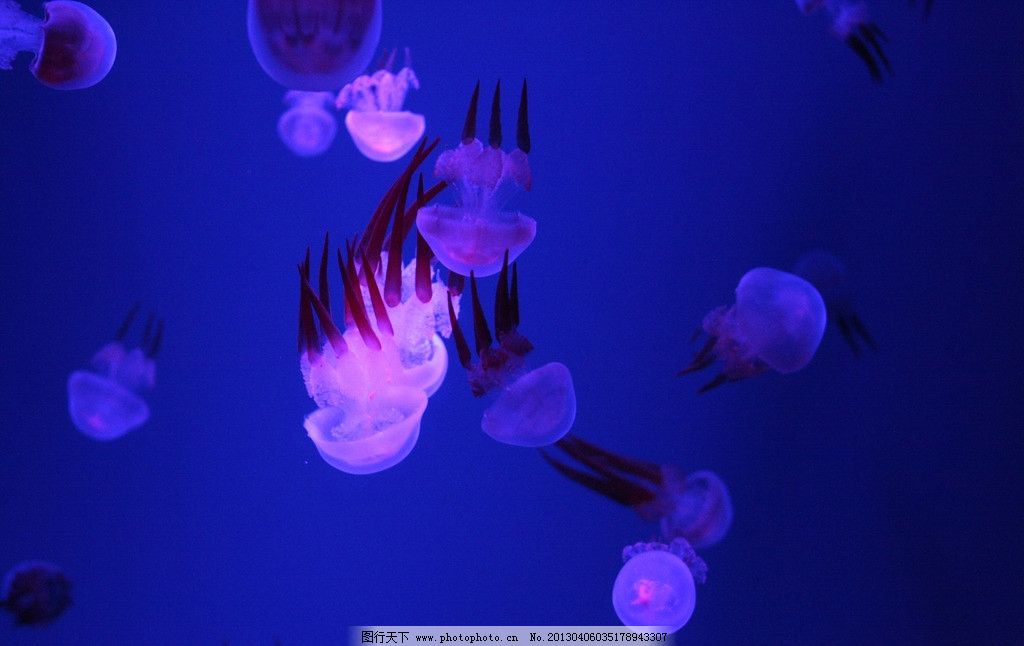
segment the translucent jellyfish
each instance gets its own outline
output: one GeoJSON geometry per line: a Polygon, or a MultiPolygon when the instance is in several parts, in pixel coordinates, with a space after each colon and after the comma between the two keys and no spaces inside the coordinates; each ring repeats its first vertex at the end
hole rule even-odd
{"type": "Polygon", "coordinates": [[[29,69],[42,84],[52,88],[69,90],[87,88],[101,81],[111,69],[116,55],[116,38],[108,22],[89,6],[70,0],[56,0],[43,3],[44,15],[43,20],[22,11],[14,0],[0,0],[0,69],[11,69],[14,58],[21,51],[30,52],[35,56],[29,69]]]}
{"type": "Polygon", "coordinates": [[[50,623],[60,616],[71,604],[71,582],[58,566],[42,561],[26,561],[17,565],[6,574],[0,592],[0,606],[12,614],[17,625],[38,626],[50,623]]]}
{"type": "Polygon", "coordinates": [[[696,596],[696,582],[704,583],[706,575],[706,566],[684,539],[675,539],[670,544],[656,543],[638,543],[624,548],[623,553],[624,564],[616,578],[612,594],[613,606],[620,620],[626,626],[659,626],[670,632],[676,632],[689,621],[695,608],[696,596]]]}
{"type": "Polygon", "coordinates": [[[479,83],[472,95],[460,146],[441,154],[435,165],[435,175],[455,187],[458,197],[455,206],[437,205],[421,209],[417,218],[417,227],[442,264],[453,272],[463,275],[473,272],[480,277],[493,275],[501,269],[503,257],[507,250],[513,262],[530,244],[536,235],[536,221],[522,213],[503,210],[508,198],[521,189],[530,190],[532,179],[527,155],[531,148],[527,111],[527,87],[524,80],[519,106],[517,126],[517,148],[508,153],[501,150],[500,83],[496,88],[492,104],[488,146],[476,138],[476,123],[479,83]]]}
{"type": "Polygon", "coordinates": [[[152,315],[147,321],[140,347],[128,348],[124,342],[130,327],[138,311],[138,305],[131,309],[115,335],[115,340],[101,348],[92,359],[92,370],[75,371],[68,378],[69,412],[73,423],[85,436],[104,441],[116,439],[145,423],[150,415],[149,407],[139,393],[152,389],[155,383],[155,357],[160,347],[163,334],[163,320],[154,323],[152,315]]]}
{"type": "Polygon", "coordinates": [[[285,94],[284,101],[289,107],[278,120],[277,129],[282,142],[297,156],[308,157],[320,155],[328,149],[334,140],[337,129],[335,117],[323,108],[332,102],[334,96],[326,92],[289,91],[285,94]]]}
{"type": "Polygon", "coordinates": [[[866,5],[862,2],[851,2],[847,0],[796,0],[797,8],[806,15],[811,15],[825,8],[831,19],[831,28],[834,35],[847,44],[850,48],[865,64],[873,79],[878,83],[883,79],[882,68],[891,74],[892,68],[882,46],[888,39],[882,30],[870,18],[866,5]]]}
{"type": "Polygon", "coordinates": [[[794,268],[794,272],[815,286],[824,299],[829,320],[835,323],[844,339],[856,356],[861,355],[861,343],[865,344],[873,350],[877,350],[877,344],[858,314],[848,291],[846,266],[831,253],[820,249],[810,251],[799,258],[794,268]]]}
{"type": "Polygon", "coordinates": [[[713,472],[704,470],[685,475],[674,466],[652,463],[616,454],[573,435],[567,435],[555,444],[577,464],[573,467],[558,460],[543,451],[542,456],[560,473],[617,503],[631,507],[647,522],[659,522],[662,538],[667,541],[682,537],[696,548],[708,547],[720,541],[729,531],[733,518],[731,498],[723,480],[713,472]]]}
{"type": "Polygon", "coordinates": [[[336,91],[361,73],[370,62],[379,42],[381,27],[381,0],[248,0],[247,25],[250,44],[260,65],[271,78],[290,89],[309,91],[336,91]]]}
{"type": "Polygon", "coordinates": [[[774,269],[761,267],[750,270],[741,279],[736,289],[736,304],[730,307],[719,307],[709,313],[703,321],[703,330],[709,337],[688,366],[680,371],[680,375],[702,370],[720,358],[725,364],[720,374],[698,391],[703,393],[722,384],[761,374],[769,369],[785,374],[800,370],[811,360],[822,338],[826,321],[826,308],[821,296],[811,283],[798,276],[774,269]]]}
{"type": "Polygon", "coordinates": [[[362,154],[373,161],[384,162],[394,161],[404,156],[423,135],[425,128],[425,117],[402,109],[406,94],[410,87],[419,89],[419,82],[413,70],[406,49],[406,65],[397,73],[393,74],[391,70],[394,54],[390,55],[385,66],[371,75],[360,76],[343,88],[337,97],[336,106],[339,110],[348,109],[345,119],[345,125],[355,144],[362,154]]]}

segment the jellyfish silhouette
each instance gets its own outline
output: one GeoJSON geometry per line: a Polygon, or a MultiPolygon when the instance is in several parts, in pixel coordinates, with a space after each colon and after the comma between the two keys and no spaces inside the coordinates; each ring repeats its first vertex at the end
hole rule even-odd
{"type": "Polygon", "coordinates": [[[867,68],[873,80],[880,83],[883,78],[883,69],[891,75],[892,71],[891,64],[884,50],[884,44],[889,39],[878,25],[871,20],[866,4],[862,2],[843,0],[795,0],[799,10],[806,15],[812,15],[824,8],[830,16],[832,33],[846,44],[861,60],[867,68]]]}
{"type": "Polygon", "coordinates": [[[58,566],[44,561],[27,561],[14,566],[6,575],[0,588],[0,606],[12,614],[17,625],[42,626],[50,623],[60,616],[71,604],[71,582],[58,566]]]}
{"type": "Polygon", "coordinates": [[[860,356],[862,343],[873,350],[877,350],[876,342],[857,312],[849,291],[847,270],[843,262],[827,251],[818,249],[807,252],[800,257],[794,267],[793,273],[810,282],[820,293],[825,303],[829,321],[835,324],[844,340],[856,356],[860,356]]]}
{"type": "Polygon", "coordinates": [[[705,583],[707,567],[684,539],[677,538],[667,544],[657,542],[639,543],[624,547],[623,555],[624,564],[617,576],[613,586],[612,601],[616,614],[625,626],[655,626],[662,627],[669,632],[676,632],[686,624],[692,616],[696,603],[696,582],[705,583]]]}
{"type": "Polygon", "coordinates": [[[14,0],[0,0],[0,69],[11,69],[14,58],[21,51],[32,52],[34,57],[29,69],[42,84],[55,89],[69,90],[89,88],[102,80],[110,70],[116,57],[116,38],[108,22],[99,14],[87,5],[70,0],[56,0],[43,3],[44,18],[40,19],[24,12],[14,0]]]}
{"type": "Polygon", "coordinates": [[[308,91],[336,91],[352,80],[366,68],[378,46],[381,28],[381,0],[248,0],[247,26],[250,43],[259,64],[272,79],[290,89],[308,91]]]}
{"type": "Polygon", "coordinates": [[[284,101],[289,107],[280,117],[277,124],[278,133],[283,143],[296,155],[302,157],[316,156],[325,152],[333,142],[337,131],[337,126],[334,116],[323,108],[332,102],[334,96],[326,92],[293,91],[285,93],[284,101]]]}
{"type": "Polygon", "coordinates": [[[68,405],[72,422],[83,434],[93,439],[106,441],[116,439],[145,423],[150,415],[150,409],[139,393],[153,388],[155,381],[155,357],[161,345],[163,334],[163,320],[156,321],[152,315],[147,319],[140,347],[127,348],[124,341],[139,309],[138,304],[131,309],[115,335],[115,340],[101,348],[92,359],[92,371],[82,370],[73,372],[68,379],[68,405]]]}

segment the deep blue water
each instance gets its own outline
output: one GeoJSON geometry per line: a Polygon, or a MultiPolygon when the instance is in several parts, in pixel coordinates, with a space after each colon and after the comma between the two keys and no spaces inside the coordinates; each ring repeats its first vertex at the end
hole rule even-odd
{"type": "MultiPolygon", "coordinates": [[[[1021,643],[1024,639],[1022,521],[1022,258],[1024,254],[1024,4],[937,2],[927,23],[900,0],[870,2],[888,36],[895,75],[879,87],[820,20],[802,17],[791,2],[404,2],[386,1],[382,46],[410,46],[422,87],[407,103],[447,145],[455,145],[473,83],[530,79],[534,189],[516,205],[538,219],[539,234],[520,262],[523,326],[539,360],[561,360],[573,370],[579,404],[575,433],[630,456],[721,473],[733,495],[736,521],[727,539],[703,553],[711,571],[680,644],[1021,643]],[[731,301],[738,277],[756,265],[789,268],[802,252],[820,245],[847,260],[859,311],[879,339],[880,351],[857,360],[831,328],[809,368],[788,376],[768,375],[697,396],[700,379],[673,376],[690,358],[689,336],[709,309],[731,301]]],[[[417,449],[399,466],[374,476],[346,476],[323,463],[300,425],[312,409],[297,369],[295,263],[329,229],[340,237],[358,231],[401,165],[371,163],[356,152],[343,129],[326,156],[299,160],[282,147],[274,128],[283,91],[259,69],[247,43],[243,2],[190,3],[93,0],[117,32],[120,52],[110,77],[86,92],[56,92],[40,86],[22,64],[0,77],[0,493],[0,570],[30,557],[58,562],[74,580],[75,603],[54,625],[32,631],[0,622],[2,644],[271,644],[341,644],[351,624],[617,624],[609,599],[623,546],[656,534],[635,515],[561,478],[532,451],[498,444],[479,431],[480,411],[457,365],[429,406],[417,449]],[[126,310],[137,300],[168,321],[148,425],[113,443],[94,443],[73,429],[66,411],[66,377],[112,336],[126,310]]]]}

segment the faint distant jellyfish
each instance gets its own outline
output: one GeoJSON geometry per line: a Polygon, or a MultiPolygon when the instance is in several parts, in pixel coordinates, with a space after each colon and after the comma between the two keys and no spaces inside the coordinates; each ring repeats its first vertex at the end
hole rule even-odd
{"type": "Polygon", "coordinates": [[[152,316],[147,322],[140,347],[128,348],[123,342],[138,311],[137,305],[129,313],[115,336],[115,340],[100,349],[92,359],[92,371],[81,370],[73,372],[68,379],[69,412],[73,423],[82,433],[94,439],[103,441],[116,439],[145,423],[150,415],[149,407],[139,393],[153,388],[155,381],[155,357],[161,344],[163,333],[163,320],[155,323],[152,316]]]}
{"type": "Polygon", "coordinates": [[[845,43],[866,65],[874,81],[882,81],[882,66],[891,75],[892,67],[884,51],[883,45],[888,39],[882,30],[870,19],[866,5],[862,2],[853,2],[846,0],[796,0],[797,8],[806,15],[811,15],[825,7],[831,17],[833,34],[845,43]]]}
{"type": "Polygon", "coordinates": [[[476,138],[476,123],[479,83],[472,95],[460,146],[441,154],[435,165],[435,175],[453,185],[458,195],[455,206],[437,205],[420,209],[416,226],[441,263],[451,271],[464,275],[474,272],[479,277],[494,275],[501,269],[503,256],[507,250],[512,262],[532,243],[536,233],[536,221],[520,212],[503,210],[509,197],[520,190],[530,190],[532,181],[527,155],[531,147],[527,111],[527,87],[524,80],[519,106],[517,125],[517,148],[509,153],[501,151],[500,84],[496,88],[492,104],[488,142],[486,146],[476,138]]]}
{"type": "Polygon", "coordinates": [[[692,361],[679,375],[702,370],[719,358],[725,364],[720,374],[698,391],[705,392],[722,384],[758,375],[770,369],[785,374],[800,370],[811,360],[822,338],[826,321],[826,308],[821,296],[811,283],[798,276],[774,269],[761,267],[749,271],[741,279],[736,289],[736,304],[730,307],[719,307],[709,313],[703,321],[703,330],[709,337],[692,361]]]}
{"type": "Polygon", "coordinates": [[[22,11],[14,0],[0,0],[0,69],[11,69],[14,58],[21,51],[31,52],[35,57],[30,66],[31,71],[41,83],[51,88],[68,90],[88,88],[102,80],[111,69],[116,55],[116,38],[108,22],[89,6],[70,0],[56,0],[43,3],[45,17],[41,20],[22,11]]]}
{"type": "Polygon", "coordinates": [[[683,539],[675,539],[669,543],[638,543],[624,548],[623,553],[624,564],[616,578],[613,589],[612,602],[617,615],[625,626],[661,626],[669,632],[676,632],[689,621],[695,608],[697,582],[704,583],[707,569],[703,561],[683,539]]]}
{"type": "Polygon", "coordinates": [[[826,306],[829,320],[835,323],[844,339],[855,355],[860,356],[861,352],[860,344],[864,343],[873,350],[877,350],[876,342],[858,315],[848,291],[846,267],[838,258],[826,251],[818,249],[808,252],[801,256],[794,267],[793,272],[811,283],[821,294],[826,306]]]}
{"type": "Polygon", "coordinates": [[[370,62],[379,42],[381,27],[381,0],[248,0],[247,25],[250,43],[259,64],[271,78],[290,89],[309,91],[335,91],[359,75],[370,62]]]}
{"type": "Polygon", "coordinates": [[[401,110],[409,87],[419,89],[419,82],[408,60],[408,50],[406,50],[406,65],[394,75],[390,70],[393,53],[389,57],[387,66],[370,75],[362,75],[341,89],[335,104],[338,109],[348,109],[345,119],[345,125],[357,148],[369,159],[380,162],[394,161],[405,155],[423,135],[425,128],[425,120],[423,115],[401,110]]]}
{"type": "Polygon", "coordinates": [[[279,135],[284,144],[297,156],[308,157],[320,155],[330,147],[335,137],[337,129],[335,117],[323,108],[334,100],[332,94],[325,92],[288,91],[283,100],[289,107],[279,118],[277,126],[279,135]]]}
{"type": "Polygon", "coordinates": [[[733,518],[731,498],[725,484],[717,474],[704,470],[685,475],[674,466],[652,463],[616,454],[573,435],[567,435],[555,445],[572,458],[578,466],[570,466],[543,452],[544,459],[566,477],[618,503],[633,508],[643,520],[658,522],[663,540],[683,538],[696,548],[708,547],[720,541],[729,531],[733,518]]]}
{"type": "Polygon", "coordinates": [[[17,625],[38,626],[49,624],[61,615],[71,604],[71,582],[58,566],[42,561],[26,561],[17,565],[6,574],[0,592],[0,606],[12,614],[17,625]]]}

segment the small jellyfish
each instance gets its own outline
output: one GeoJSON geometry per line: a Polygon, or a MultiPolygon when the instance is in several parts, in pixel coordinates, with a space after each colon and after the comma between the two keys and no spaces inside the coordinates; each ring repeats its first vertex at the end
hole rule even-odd
{"type": "Polygon", "coordinates": [[[437,205],[421,209],[417,218],[417,227],[442,264],[451,271],[463,275],[473,272],[479,277],[496,274],[501,268],[503,255],[508,252],[512,262],[530,245],[536,234],[536,221],[520,212],[503,210],[508,198],[520,189],[530,190],[532,181],[527,155],[531,148],[527,110],[527,86],[524,80],[520,98],[517,126],[517,148],[508,153],[501,150],[502,137],[500,113],[500,83],[496,88],[492,104],[488,143],[486,147],[476,136],[476,124],[479,82],[473,92],[462,135],[462,142],[457,148],[443,152],[435,164],[435,175],[455,187],[458,197],[455,206],[437,205]]]}
{"type": "Polygon", "coordinates": [[[720,358],[725,364],[718,376],[698,390],[703,393],[722,384],[758,375],[770,369],[785,374],[800,370],[811,360],[822,338],[826,321],[826,308],[821,296],[811,283],[798,276],[774,269],[761,267],[750,270],[741,279],[736,289],[736,302],[733,306],[715,308],[705,318],[702,325],[708,339],[689,365],[677,374],[682,375],[704,369],[720,358]]]}
{"type": "Polygon", "coordinates": [[[423,135],[425,128],[425,119],[422,115],[402,109],[406,94],[410,87],[419,89],[419,81],[411,67],[407,48],[405,65],[397,74],[391,71],[394,53],[390,54],[384,67],[373,74],[360,76],[343,88],[337,97],[336,106],[339,110],[348,108],[345,120],[345,125],[355,144],[362,154],[373,161],[384,162],[394,161],[404,156],[423,135]]]}
{"type": "Polygon", "coordinates": [[[674,466],[652,463],[617,454],[572,435],[567,435],[556,443],[557,447],[571,457],[580,468],[564,464],[543,451],[543,458],[563,475],[617,503],[633,508],[643,520],[658,522],[663,540],[683,538],[695,547],[702,548],[717,544],[728,532],[734,519],[731,498],[725,484],[717,474],[704,470],[685,475],[674,466]]]}
{"type": "Polygon", "coordinates": [[[111,69],[116,55],[116,38],[108,22],[90,6],[71,0],[56,0],[43,3],[44,15],[43,20],[22,11],[14,0],[0,0],[0,69],[11,69],[13,61],[18,52],[25,51],[35,54],[29,69],[42,84],[55,89],[69,90],[89,88],[102,80],[111,69]]]}
{"type": "Polygon", "coordinates": [[[657,626],[674,633],[684,626],[690,619],[695,608],[697,582],[705,583],[707,567],[685,540],[676,538],[668,544],[658,543],[639,543],[625,547],[623,551],[624,564],[617,576],[613,586],[612,603],[617,615],[625,626],[657,626]]]}
{"type": "Polygon", "coordinates": [[[877,350],[877,344],[858,314],[848,293],[846,267],[839,259],[829,252],[820,249],[808,252],[801,256],[794,267],[793,273],[807,280],[819,291],[825,303],[829,320],[835,323],[847,344],[856,356],[860,356],[861,352],[860,344],[864,343],[873,350],[877,350]]]}
{"type": "Polygon", "coordinates": [[[847,0],[795,0],[799,10],[806,15],[812,15],[825,7],[831,18],[831,28],[834,35],[841,40],[865,63],[873,80],[879,82],[883,79],[882,66],[891,75],[892,67],[884,51],[883,45],[888,39],[882,30],[870,18],[867,7],[863,2],[851,2],[847,0]]]}
{"type": "Polygon", "coordinates": [[[335,117],[323,108],[332,102],[334,96],[326,92],[309,92],[292,90],[285,94],[284,103],[290,107],[280,116],[277,125],[278,133],[283,143],[297,156],[308,157],[320,155],[328,149],[334,140],[337,129],[335,117]]]}
{"type": "Polygon", "coordinates": [[[6,574],[0,592],[0,605],[14,616],[15,624],[30,626],[42,626],[50,623],[60,616],[71,604],[71,582],[58,566],[43,561],[26,561],[17,565],[6,574]]]}
{"type": "Polygon", "coordinates": [[[369,64],[378,45],[381,29],[381,0],[248,0],[247,27],[250,44],[259,64],[272,79],[290,89],[309,91],[336,91],[361,73],[369,64]]]}
{"type": "Polygon", "coordinates": [[[149,407],[139,393],[153,388],[155,381],[155,357],[161,345],[163,334],[163,320],[155,321],[151,315],[146,323],[140,347],[129,348],[123,343],[139,308],[137,304],[131,309],[115,335],[115,340],[101,348],[92,359],[93,371],[83,370],[73,372],[68,379],[69,412],[73,423],[85,436],[104,441],[116,439],[145,423],[150,415],[149,407]]]}

